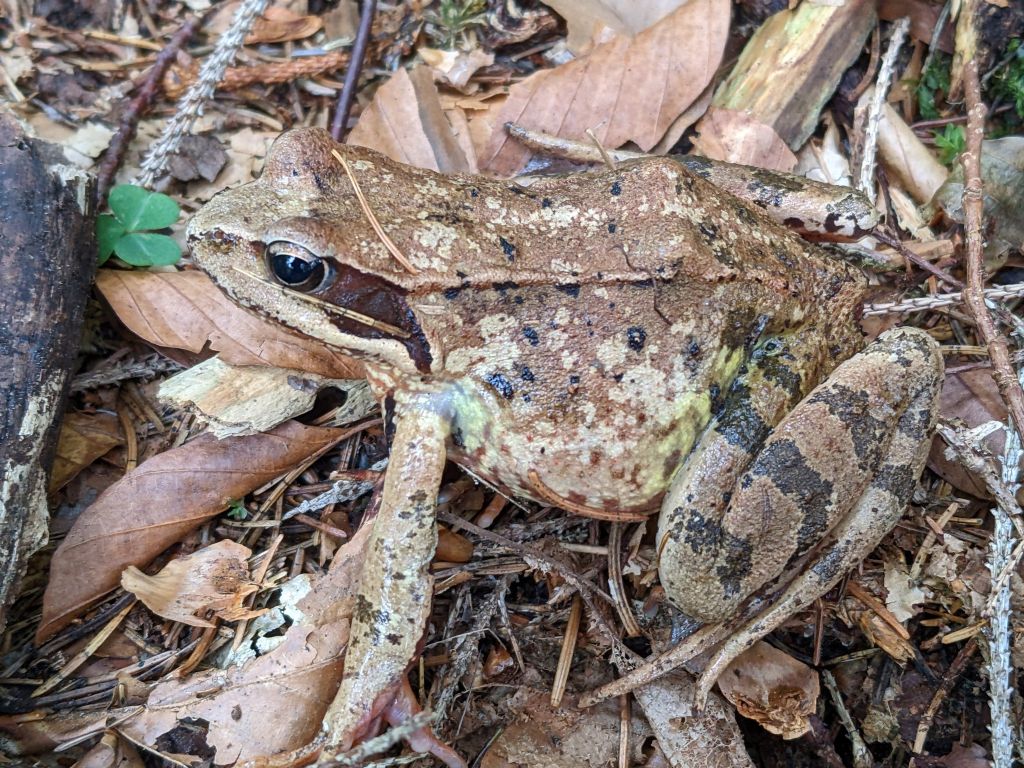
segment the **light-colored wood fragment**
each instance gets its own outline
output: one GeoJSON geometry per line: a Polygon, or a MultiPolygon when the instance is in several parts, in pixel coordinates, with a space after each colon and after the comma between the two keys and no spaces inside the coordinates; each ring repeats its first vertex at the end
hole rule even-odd
{"type": "Polygon", "coordinates": [[[793,151],[802,146],[815,129],[821,109],[834,92],[842,74],[857,58],[876,21],[875,4],[872,0],[852,0],[844,4],[835,6],[801,3],[796,9],[783,11],[769,18],[758,30],[747,44],[733,70],[716,92],[712,104],[717,107],[746,111],[759,121],[773,128],[793,151]]]}

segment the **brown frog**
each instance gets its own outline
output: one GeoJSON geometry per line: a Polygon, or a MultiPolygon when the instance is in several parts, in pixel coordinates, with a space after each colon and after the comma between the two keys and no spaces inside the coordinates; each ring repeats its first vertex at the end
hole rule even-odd
{"type": "Polygon", "coordinates": [[[403,679],[428,615],[431,593],[428,569],[436,538],[433,506],[446,458],[509,493],[601,519],[634,520],[659,511],[659,572],[667,594],[680,611],[706,622],[722,622],[745,605],[751,618],[723,645],[700,683],[705,692],[728,660],[835,584],[897,522],[918,480],[934,415],[942,365],[935,343],[918,329],[893,330],[865,348],[855,317],[866,284],[863,276],[667,158],[651,158],[587,175],[539,180],[526,189],[513,181],[442,175],[401,165],[366,149],[337,145],[321,130],[299,128],[277,139],[259,181],[218,195],[188,224],[194,260],[239,304],[363,360],[392,432],[391,457],[354,620],[343,685],[325,722],[335,744],[349,745],[385,706],[403,679]]]}

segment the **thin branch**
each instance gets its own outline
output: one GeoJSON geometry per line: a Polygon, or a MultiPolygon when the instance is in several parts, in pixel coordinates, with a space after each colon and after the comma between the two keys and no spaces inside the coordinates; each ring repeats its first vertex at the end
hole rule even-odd
{"type": "Polygon", "coordinates": [[[874,199],[874,175],[877,152],[877,137],[885,99],[890,87],[895,68],[897,56],[907,35],[910,22],[909,17],[902,17],[893,27],[887,50],[883,58],[875,88],[871,98],[865,129],[865,140],[863,156],[858,176],[858,188],[870,199],[874,199]]]}
{"type": "Polygon", "coordinates": [[[376,0],[362,0],[360,22],[348,66],[331,127],[331,136],[340,143],[344,140],[347,129],[347,124],[358,82],[363,67],[368,41],[370,36],[376,8],[376,0]]]}
{"type": "Polygon", "coordinates": [[[983,263],[983,201],[981,171],[981,156],[986,110],[981,94],[977,61],[973,58],[964,65],[963,81],[965,98],[968,109],[968,121],[966,135],[966,150],[961,156],[964,172],[963,204],[965,220],[967,286],[964,292],[965,305],[975,321],[980,335],[987,347],[992,364],[992,374],[1001,395],[1007,405],[1013,424],[1018,432],[1024,434],[1024,393],[1013,369],[1005,338],[997,329],[985,301],[983,263]]]}
{"type": "Polygon", "coordinates": [[[200,22],[199,17],[191,17],[184,23],[159,53],[153,65],[146,74],[144,81],[122,115],[118,128],[105,151],[97,172],[97,183],[94,189],[94,203],[98,208],[106,198],[113,179],[123,160],[125,151],[136,133],[140,118],[148,109],[159,92],[162,81],[167,70],[176,57],[178,52],[191,38],[200,22]]]}

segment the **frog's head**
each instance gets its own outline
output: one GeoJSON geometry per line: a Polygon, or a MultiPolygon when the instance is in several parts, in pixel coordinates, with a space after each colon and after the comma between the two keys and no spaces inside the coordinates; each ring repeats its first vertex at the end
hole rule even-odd
{"type": "Polygon", "coordinates": [[[360,357],[409,373],[430,371],[439,339],[433,339],[415,308],[425,296],[459,287],[463,274],[452,256],[452,243],[433,237],[423,212],[437,209],[448,193],[438,182],[439,175],[403,166],[367,149],[338,145],[320,129],[297,129],[282,135],[271,148],[261,177],[252,183],[218,194],[188,222],[188,240],[195,262],[238,303],[283,325],[360,357]]]}

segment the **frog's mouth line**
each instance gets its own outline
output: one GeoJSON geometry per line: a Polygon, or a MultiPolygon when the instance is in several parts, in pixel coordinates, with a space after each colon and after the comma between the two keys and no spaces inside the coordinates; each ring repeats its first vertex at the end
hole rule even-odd
{"type": "Polygon", "coordinates": [[[313,295],[281,284],[236,265],[229,265],[231,269],[260,284],[277,290],[287,297],[304,301],[322,310],[325,314],[336,318],[335,325],[342,333],[364,339],[391,337],[403,344],[417,370],[429,374],[433,360],[430,346],[415,315],[406,303],[404,295],[394,293],[394,286],[387,285],[392,291],[377,291],[390,300],[385,302],[398,318],[404,317],[408,327],[403,327],[349,308],[349,304],[362,304],[361,298],[367,299],[371,305],[375,305],[373,298],[358,290],[361,281],[356,280],[356,290],[344,290],[338,285],[337,298],[313,295]]]}
{"type": "Polygon", "coordinates": [[[275,289],[291,297],[296,298],[314,305],[329,313],[351,320],[384,333],[404,339],[410,339],[412,334],[406,330],[363,314],[345,307],[337,305],[319,297],[267,280],[256,274],[232,265],[232,269],[262,284],[275,289]]]}

